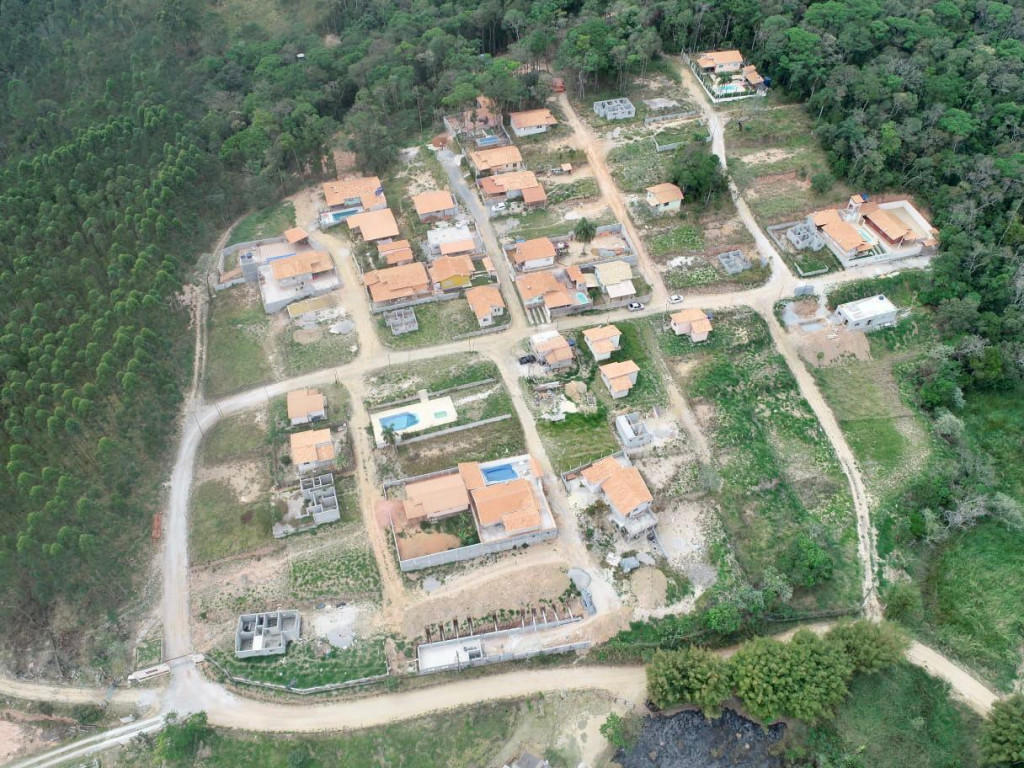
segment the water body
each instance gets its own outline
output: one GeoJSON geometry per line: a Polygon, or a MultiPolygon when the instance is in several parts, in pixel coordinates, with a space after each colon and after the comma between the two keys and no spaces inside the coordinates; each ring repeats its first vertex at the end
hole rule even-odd
{"type": "Polygon", "coordinates": [[[786,726],[780,723],[766,728],[726,708],[718,719],[708,720],[699,711],[685,711],[669,717],[647,716],[637,744],[627,753],[620,751],[614,759],[625,768],[782,768],[782,757],[771,753],[773,746],[782,740],[786,726]]]}

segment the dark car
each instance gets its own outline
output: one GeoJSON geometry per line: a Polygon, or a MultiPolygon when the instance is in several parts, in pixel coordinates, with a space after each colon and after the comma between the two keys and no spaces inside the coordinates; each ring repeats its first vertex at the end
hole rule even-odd
{"type": "Polygon", "coordinates": [[[523,365],[530,364],[536,362],[536,356],[532,354],[528,354],[522,356],[518,358],[518,363],[523,365]]]}

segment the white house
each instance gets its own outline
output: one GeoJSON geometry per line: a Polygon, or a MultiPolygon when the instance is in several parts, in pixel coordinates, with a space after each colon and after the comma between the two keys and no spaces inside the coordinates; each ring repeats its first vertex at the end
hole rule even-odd
{"type": "Polygon", "coordinates": [[[692,342],[701,342],[706,340],[713,326],[703,310],[694,308],[692,309],[684,309],[671,315],[671,327],[675,335],[689,335],[692,342]]]}
{"type": "Polygon", "coordinates": [[[639,368],[635,362],[631,360],[620,362],[609,363],[599,367],[601,378],[613,399],[620,399],[627,396],[637,381],[639,368]]]}
{"type": "Polygon", "coordinates": [[[851,329],[869,331],[877,328],[891,326],[896,323],[897,313],[897,308],[885,295],[878,295],[842,304],[837,307],[836,312],[844,325],[851,329]]]}
{"type": "Polygon", "coordinates": [[[670,183],[663,183],[646,188],[646,201],[648,205],[656,214],[679,212],[685,194],[677,185],[670,183]]]}
{"type": "Polygon", "coordinates": [[[614,325],[611,324],[583,330],[584,341],[596,361],[600,362],[609,359],[612,353],[620,349],[621,331],[614,325]]]}
{"type": "Polygon", "coordinates": [[[494,318],[504,315],[505,309],[505,304],[499,289],[496,285],[482,285],[473,287],[465,291],[465,297],[474,313],[481,328],[493,326],[494,318]]]}
{"type": "Polygon", "coordinates": [[[516,270],[525,272],[554,266],[556,257],[556,247],[548,237],[541,237],[516,243],[508,252],[510,258],[515,266],[516,270]]]}
{"type": "Polygon", "coordinates": [[[547,108],[510,113],[510,125],[517,138],[547,132],[549,126],[556,125],[558,121],[547,108]]]}

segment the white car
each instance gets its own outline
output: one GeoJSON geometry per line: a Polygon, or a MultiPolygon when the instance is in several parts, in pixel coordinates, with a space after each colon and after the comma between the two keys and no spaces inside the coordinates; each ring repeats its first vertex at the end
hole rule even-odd
{"type": "Polygon", "coordinates": [[[640,311],[644,309],[645,305],[639,302],[632,302],[628,304],[627,309],[630,311],[640,311]]]}
{"type": "Polygon", "coordinates": [[[683,302],[683,296],[678,294],[672,294],[668,299],[668,305],[674,305],[679,304],[683,302]]]}
{"type": "Polygon", "coordinates": [[[495,213],[505,211],[507,207],[506,203],[500,202],[491,206],[491,210],[495,213]]]}

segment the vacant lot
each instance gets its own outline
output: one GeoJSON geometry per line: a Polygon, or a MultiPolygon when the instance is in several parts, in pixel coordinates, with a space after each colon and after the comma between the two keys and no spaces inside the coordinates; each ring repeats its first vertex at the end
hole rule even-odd
{"type": "Polygon", "coordinates": [[[667,152],[657,153],[653,138],[646,137],[634,140],[612,149],[607,156],[607,162],[618,187],[625,193],[644,194],[646,187],[669,180],[669,168],[673,153],[667,152]]]}
{"type": "MultiPolygon", "coordinates": [[[[394,349],[409,349],[446,343],[458,337],[480,330],[476,317],[466,300],[460,297],[452,300],[419,305],[413,308],[420,330],[395,336],[387,326],[383,315],[377,315],[378,335],[385,346],[394,349]]],[[[507,312],[496,319],[497,326],[509,323],[510,316],[507,312]]]]}
{"type": "Polygon", "coordinates": [[[479,426],[451,435],[446,435],[410,444],[400,445],[397,450],[389,448],[376,451],[376,455],[382,479],[406,477],[437,471],[453,467],[459,462],[472,461],[483,461],[519,455],[526,452],[525,438],[518,418],[514,414],[511,419],[479,426]]]}
{"type": "Polygon", "coordinates": [[[299,328],[284,319],[288,316],[284,315],[277,319],[274,332],[276,359],[280,361],[280,374],[289,377],[330,367],[346,364],[353,359],[358,348],[358,339],[354,332],[346,335],[330,333],[326,325],[320,325],[312,329],[299,328]]]}
{"type": "Polygon", "coordinates": [[[293,598],[304,601],[346,599],[379,599],[380,585],[379,575],[373,553],[366,545],[365,537],[358,526],[352,526],[350,534],[326,545],[296,555],[291,559],[289,577],[293,598]]]}
{"type": "Polygon", "coordinates": [[[797,584],[795,603],[810,606],[855,606],[859,598],[855,523],[846,482],[830,445],[781,356],[776,353],[763,321],[753,313],[739,311],[716,315],[714,331],[707,343],[696,345],[667,331],[659,334],[662,349],[682,381],[684,391],[693,398],[695,410],[713,412],[711,439],[722,479],[717,499],[728,542],[742,570],[757,583],[770,567],[791,575],[808,550],[824,551],[834,565],[831,578],[814,578],[797,584]],[[805,542],[805,552],[793,548],[798,538],[805,542]]]}
{"type": "Polygon", "coordinates": [[[265,346],[269,332],[269,322],[260,302],[259,295],[251,286],[245,285],[219,293],[211,304],[209,325],[209,345],[205,389],[208,397],[215,398],[270,380],[273,372],[266,353],[265,346]]]}
{"type": "Polygon", "coordinates": [[[568,414],[562,422],[537,421],[537,428],[555,472],[563,472],[616,452],[620,447],[614,436],[607,410],[602,407],[595,414],[568,414]]]}
{"type": "Polygon", "coordinates": [[[210,654],[233,675],[257,681],[303,688],[344,682],[387,673],[387,666],[383,645],[384,637],[358,638],[351,647],[344,649],[334,647],[319,639],[307,639],[291,644],[286,655],[243,659],[234,657],[233,648],[226,647],[214,651],[210,654]]]}
{"type": "Polygon", "coordinates": [[[371,409],[386,403],[415,396],[419,390],[425,389],[431,392],[437,392],[457,386],[500,377],[498,369],[490,360],[474,353],[461,353],[408,364],[394,365],[370,372],[364,377],[367,407],[371,409]]]}
{"type": "Polygon", "coordinates": [[[228,240],[229,244],[252,241],[280,236],[286,229],[296,226],[295,211],[292,202],[286,200],[263,209],[253,212],[239,222],[231,232],[228,240]]]}
{"type": "Polygon", "coordinates": [[[279,513],[267,492],[261,493],[255,501],[244,503],[239,501],[237,494],[230,484],[220,481],[207,481],[194,489],[192,499],[192,524],[190,542],[193,562],[198,565],[261,547],[272,542],[271,529],[279,513]]]}

